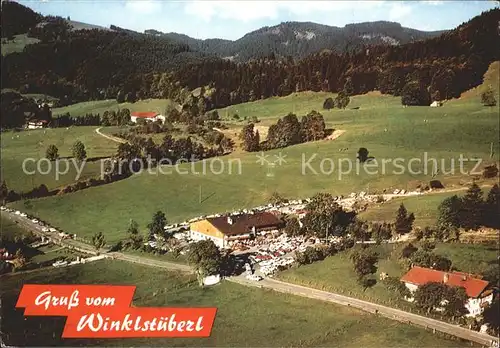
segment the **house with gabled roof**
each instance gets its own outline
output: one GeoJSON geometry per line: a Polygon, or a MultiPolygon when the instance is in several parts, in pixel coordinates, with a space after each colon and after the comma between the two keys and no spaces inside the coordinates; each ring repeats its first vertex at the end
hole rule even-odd
{"type": "MultiPolygon", "coordinates": [[[[465,306],[469,312],[466,316],[474,317],[481,314],[486,306],[492,303],[493,299],[493,290],[488,288],[489,282],[484,280],[479,276],[457,271],[447,272],[418,266],[414,266],[400,279],[412,294],[421,286],[432,282],[445,284],[449,286],[463,288],[469,298],[465,306]]],[[[412,296],[406,300],[413,301],[412,296]]]]}
{"type": "Polygon", "coordinates": [[[148,122],[154,122],[160,120],[161,122],[165,122],[165,117],[157,112],[132,112],[131,115],[131,122],[136,123],[140,119],[142,119],[148,122]]]}
{"type": "Polygon", "coordinates": [[[222,216],[208,218],[191,223],[189,235],[194,241],[211,239],[217,246],[222,248],[226,247],[233,241],[248,239],[254,237],[259,233],[275,230],[281,228],[283,224],[282,220],[277,216],[269,212],[256,212],[256,213],[222,216]]]}

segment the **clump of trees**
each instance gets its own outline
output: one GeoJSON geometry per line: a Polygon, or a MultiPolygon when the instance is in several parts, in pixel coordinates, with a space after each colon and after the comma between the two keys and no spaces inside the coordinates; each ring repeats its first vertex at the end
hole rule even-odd
{"type": "Polygon", "coordinates": [[[481,94],[481,103],[485,106],[490,106],[488,107],[496,106],[497,103],[494,92],[491,87],[488,90],[482,93],[481,94]]]}
{"type": "Polygon", "coordinates": [[[111,111],[105,111],[102,116],[100,120],[100,124],[103,126],[120,126],[129,124],[131,121],[131,114],[129,109],[125,108],[123,109],[117,111],[117,112],[113,110],[111,111]]]}
{"type": "Polygon", "coordinates": [[[429,106],[431,102],[429,93],[426,87],[421,82],[417,80],[418,81],[411,81],[406,84],[403,88],[401,94],[401,101],[403,105],[410,106],[429,106]]]}
{"type": "Polygon", "coordinates": [[[358,281],[363,287],[365,289],[372,286],[376,283],[376,280],[370,276],[376,273],[377,269],[376,263],[378,262],[378,253],[368,247],[361,247],[353,250],[350,257],[352,261],[354,270],[358,277],[358,281]]]}
{"type": "Polygon", "coordinates": [[[98,232],[92,236],[91,242],[92,244],[95,248],[98,253],[106,244],[105,236],[104,236],[102,232],[98,232]]]}
{"type": "Polygon", "coordinates": [[[500,189],[498,184],[493,185],[484,201],[481,188],[474,182],[463,197],[459,197],[455,195],[444,199],[438,208],[438,227],[445,231],[454,228],[461,228],[473,230],[477,230],[480,226],[484,226],[494,228],[500,228],[500,213],[499,209],[500,199],[500,189]]]}
{"type": "Polygon", "coordinates": [[[273,191],[270,196],[268,201],[270,202],[268,203],[275,205],[284,203],[288,202],[288,199],[287,199],[280,194],[279,192],[275,191],[273,191]]]}
{"type": "Polygon", "coordinates": [[[187,254],[187,258],[189,263],[194,269],[198,279],[200,287],[201,285],[202,287],[204,278],[211,275],[219,274],[222,263],[222,256],[219,250],[212,240],[204,240],[194,243],[189,244],[189,250],[187,254]]]}
{"type": "Polygon", "coordinates": [[[127,229],[127,237],[124,242],[123,244],[123,248],[126,249],[138,250],[139,249],[143,246],[143,236],[140,235],[139,226],[135,221],[131,219],[129,225],[127,229]]]}
{"type": "Polygon", "coordinates": [[[500,316],[498,308],[500,308],[500,299],[497,295],[490,305],[486,307],[483,313],[483,318],[484,322],[488,324],[488,332],[493,335],[498,335],[500,331],[500,316]]]}
{"type": "Polygon", "coordinates": [[[350,101],[350,99],[348,93],[344,91],[340,91],[337,95],[335,99],[335,106],[340,109],[345,109],[349,103],[350,101]]]}
{"type": "Polygon", "coordinates": [[[167,221],[165,214],[161,211],[157,211],[153,216],[152,221],[147,225],[148,231],[148,241],[153,241],[158,236],[163,236],[164,230],[165,225],[166,227],[167,221]]]}
{"type": "Polygon", "coordinates": [[[50,161],[54,161],[58,159],[59,158],[58,149],[55,145],[51,144],[52,145],[49,145],[46,151],[46,158],[50,160],[50,161]]]}
{"type": "Polygon", "coordinates": [[[310,246],[306,248],[304,252],[295,251],[295,259],[298,264],[301,265],[311,264],[315,262],[323,260],[326,256],[323,251],[318,248],[317,248],[310,246]]]}
{"type": "Polygon", "coordinates": [[[348,80],[346,83],[348,89],[347,91],[344,87],[344,90],[340,91],[334,99],[330,97],[326,98],[323,104],[323,109],[328,110],[335,108],[344,109],[346,108],[350,101],[349,95],[352,95],[353,89],[352,81],[348,80]]]}
{"type": "Polygon", "coordinates": [[[443,309],[443,314],[446,316],[454,319],[462,316],[468,313],[468,311],[465,306],[468,299],[468,297],[464,289],[459,287],[453,287],[449,286],[444,283],[430,282],[421,286],[416,290],[414,295],[415,303],[421,308],[429,313],[434,310],[443,309]]]}
{"type": "Polygon", "coordinates": [[[72,155],[76,160],[80,162],[84,160],[87,156],[87,155],[84,144],[80,141],[78,140],[73,144],[72,149],[72,155]]]}
{"type": "Polygon", "coordinates": [[[302,222],[305,233],[321,238],[327,238],[330,236],[345,236],[347,233],[347,229],[348,225],[355,221],[356,213],[352,211],[350,212],[345,211],[341,206],[336,203],[332,195],[327,193],[319,193],[312,197],[312,198],[305,208],[308,212],[302,222]]]}
{"type": "Polygon", "coordinates": [[[52,194],[54,194],[58,191],[50,191],[45,184],[40,184],[39,186],[35,187],[31,190],[26,192],[20,192],[20,193],[8,188],[6,181],[2,179],[2,183],[0,185],[0,200],[4,205],[8,202],[12,202],[23,199],[28,199],[45,197],[52,194]]]}
{"type": "Polygon", "coordinates": [[[319,140],[324,138],[326,134],[326,129],[323,116],[318,111],[312,111],[304,116],[300,122],[295,114],[291,113],[277,121],[277,123],[270,126],[268,132],[267,138],[261,145],[258,130],[254,130],[254,124],[250,123],[243,128],[240,134],[240,139],[243,140],[243,146],[245,150],[250,152],[255,151],[282,148],[306,142],[319,140]]]}
{"type": "Polygon", "coordinates": [[[299,222],[298,218],[294,217],[288,217],[285,222],[285,226],[284,230],[287,235],[287,236],[292,237],[303,235],[303,232],[299,222]]]}
{"type": "Polygon", "coordinates": [[[411,243],[406,244],[400,248],[398,248],[396,252],[400,262],[407,270],[413,266],[419,266],[444,271],[449,271],[452,267],[452,262],[445,257],[434,253],[435,244],[425,241],[418,246],[411,243]]]}
{"type": "Polygon", "coordinates": [[[249,124],[244,126],[240,134],[240,138],[243,142],[243,148],[245,151],[252,152],[259,151],[260,149],[260,135],[258,131],[259,130],[254,130],[254,125],[255,124],[251,123],[249,124]]]}
{"type": "Polygon", "coordinates": [[[411,292],[409,290],[405,285],[400,279],[399,277],[387,277],[387,278],[383,280],[383,282],[386,287],[389,291],[395,292],[395,293],[403,298],[409,297],[411,296],[411,292]]]}
{"type": "Polygon", "coordinates": [[[363,163],[367,161],[369,157],[368,158],[369,153],[368,149],[362,147],[358,149],[357,156],[359,162],[363,163]]]}
{"type": "Polygon", "coordinates": [[[333,98],[329,97],[327,98],[326,98],[323,104],[323,109],[328,110],[335,108],[335,103],[333,98]]]}
{"type": "Polygon", "coordinates": [[[413,223],[415,219],[415,217],[413,213],[408,213],[408,212],[403,203],[402,202],[398,210],[395,222],[395,232],[400,235],[403,235],[408,233],[412,231],[413,225],[413,223]]]}

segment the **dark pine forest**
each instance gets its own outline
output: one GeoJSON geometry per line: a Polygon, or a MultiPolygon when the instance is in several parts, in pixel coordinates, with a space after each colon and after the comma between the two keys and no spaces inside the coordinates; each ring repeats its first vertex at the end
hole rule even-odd
{"type": "Polygon", "coordinates": [[[242,62],[232,61],[195,50],[188,44],[163,35],[142,34],[112,26],[110,30],[73,30],[66,20],[56,17],[44,17],[15,2],[3,2],[2,7],[2,40],[24,33],[39,39],[39,43],[26,46],[23,52],[9,54],[1,58],[2,88],[11,88],[23,93],[44,93],[60,99],[62,105],[82,101],[116,98],[127,94],[133,100],[145,98],[170,98],[182,102],[188,91],[202,86],[208,91],[195,102],[205,110],[276,96],[282,96],[306,90],[336,92],[343,90],[351,94],[359,94],[374,90],[398,96],[407,88],[416,88],[429,94],[429,99],[445,99],[459,96],[464,91],[480,84],[490,63],[500,58],[499,9],[490,10],[451,30],[434,37],[399,45],[346,45],[344,50],[326,48],[303,58],[263,52],[263,57],[242,62]]]}

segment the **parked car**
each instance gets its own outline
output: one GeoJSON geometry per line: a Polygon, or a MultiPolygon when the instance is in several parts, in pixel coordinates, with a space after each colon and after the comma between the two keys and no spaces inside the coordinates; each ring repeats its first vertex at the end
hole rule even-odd
{"type": "Polygon", "coordinates": [[[49,232],[49,228],[45,227],[43,227],[42,230],[42,232],[49,232]]]}
{"type": "Polygon", "coordinates": [[[55,267],[63,267],[67,265],[69,263],[66,261],[61,260],[54,262],[52,265],[55,267]]]}
{"type": "Polygon", "coordinates": [[[27,214],[25,213],[21,213],[20,216],[23,217],[27,217],[27,214]]]}
{"type": "Polygon", "coordinates": [[[247,279],[253,281],[260,281],[264,279],[260,276],[254,274],[250,274],[246,276],[247,279]]]}

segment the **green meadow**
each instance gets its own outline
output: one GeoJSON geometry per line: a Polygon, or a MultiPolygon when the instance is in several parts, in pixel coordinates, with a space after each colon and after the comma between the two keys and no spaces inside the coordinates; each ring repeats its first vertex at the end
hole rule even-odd
{"type": "MultiPolygon", "coordinates": [[[[26,192],[44,183],[51,190],[75,182],[77,175],[77,170],[71,161],[67,174],[61,174],[59,178],[56,177],[56,168],[55,163],[39,162],[41,171],[37,169],[38,160],[45,157],[47,147],[52,144],[59,148],[59,157],[72,157],[72,145],[78,140],[84,143],[88,159],[110,156],[115,153],[117,147],[116,143],[103,137],[95,132],[96,127],[71,127],[65,128],[25,130],[18,132],[3,132],[1,136],[1,177],[5,179],[8,187],[19,192],[26,192]],[[26,172],[22,169],[25,162],[26,172]]],[[[81,177],[83,179],[100,174],[100,161],[89,161],[84,165],[81,177]]],[[[60,172],[66,171],[66,164],[60,163],[60,172]]]]}
{"type": "Polygon", "coordinates": [[[119,103],[114,99],[84,102],[83,102],[63,107],[53,109],[52,111],[55,116],[69,113],[73,117],[85,116],[87,113],[100,114],[102,115],[105,111],[116,111],[127,108],[132,112],[156,112],[164,114],[167,106],[171,104],[171,101],[167,99],[151,99],[141,100],[134,103],[119,103]]]}
{"type": "MultiPolygon", "coordinates": [[[[402,107],[399,98],[372,92],[365,95],[354,96],[348,109],[327,111],[320,110],[327,94],[307,92],[234,106],[240,114],[254,115],[263,121],[257,125],[265,127],[288,113],[294,105],[304,108],[296,111],[299,116],[313,109],[321,111],[329,128],[346,131],[339,138],[308,143],[266,152],[266,163],[259,162],[258,153],[236,152],[228,156],[175,166],[164,166],[151,172],[146,171],[124,180],[62,196],[33,200],[30,212],[69,232],[84,236],[91,236],[97,231],[103,231],[109,243],[123,238],[129,219],[135,219],[144,229],[155,211],[163,210],[171,223],[201,215],[266,204],[272,192],[276,191],[288,198],[307,198],[322,190],[339,196],[361,191],[372,193],[391,192],[394,188],[412,190],[416,183],[428,184],[431,179],[441,180],[448,189],[472,181],[472,176],[461,174],[457,164],[460,155],[468,159],[481,158],[485,164],[490,162],[490,143],[495,153],[499,153],[499,121],[498,109],[482,106],[479,95],[471,91],[467,96],[446,102],[443,107],[402,107]],[[366,147],[375,160],[367,165],[357,165],[356,154],[359,147],[366,147]],[[433,179],[433,162],[426,162],[426,159],[436,158],[441,169],[433,179]],[[395,165],[394,159],[400,159],[403,169],[395,165]],[[286,162],[276,163],[280,153],[286,162]],[[454,160],[455,174],[449,174],[454,160]]],[[[423,211],[422,221],[431,219],[425,208],[411,207],[419,218],[419,210],[423,211]]],[[[476,162],[469,161],[464,164],[464,172],[472,170],[476,162]]],[[[437,196],[432,199],[435,205],[439,203],[437,196]]],[[[498,63],[492,66],[498,70],[498,63]]],[[[492,83],[490,76],[486,83],[492,83]]],[[[19,207],[19,202],[12,205],[19,207]]]]}
{"type": "MultiPolygon", "coordinates": [[[[382,204],[371,206],[365,211],[360,214],[360,218],[372,221],[386,221],[395,220],[397,211],[401,203],[404,204],[408,211],[413,212],[416,218],[414,224],[414,225],[422,228],[428,226],[432,226],[436,223],[438,215],[438,207],[443,200],[454,195],[461,196],[465,194],[468,186],[464,186],[459,190],[448,192],[442,192],[436,191],[431,194],[416,196],[396,198],[382,204]]],[[[491,186],[487,186],[483,187],[483,197],[486,198],[491,186]]],[[[490,181],[492,185],[495,181],[490,181]]]]}
{"type": "Polygon", "coordinates": [[[200,288],[195,279],[190,276],[116,261],[100,261],[95,263],[16,276],[3,277],[0,287],[3,317],[8,319],[3,322],[2,331],[6,344],[18,346],[38,345],[43,341],[45,345],[84,346],[150,346],[191,347],[195,346],[212,347],[260,347],[264,346],[297,347],[321,346],[364,347],[370,346],[427,347],[452,347],[467,346],[471,343],[447,339],[422,328],[410,326],[346,307],[290,295],[276,293],[269,290],[246,287],[226,281],[212,287],[200,288]],[[107,284],[136,286],[133,302],[134,306],[217,307],[217,314],[210,338],[185,339],[149,338],[115,339],[60,339],[65,319],[61,318],[23,317],[23,310],[14,308],[21,287],[24,283],[39,284],[47,283],[60,284],[107,284]]]}
{"type": "Polygon", "coordinates": [[[9,40],[2,38],[1,49],[3,57],[9,54],[18,52],[22,52],[27,45],[34,44],[40,41],[39,39],[35,38],[29,37],[25,34],[18,34],[20,35],[15,35],[13,39],[9,40]]]}

